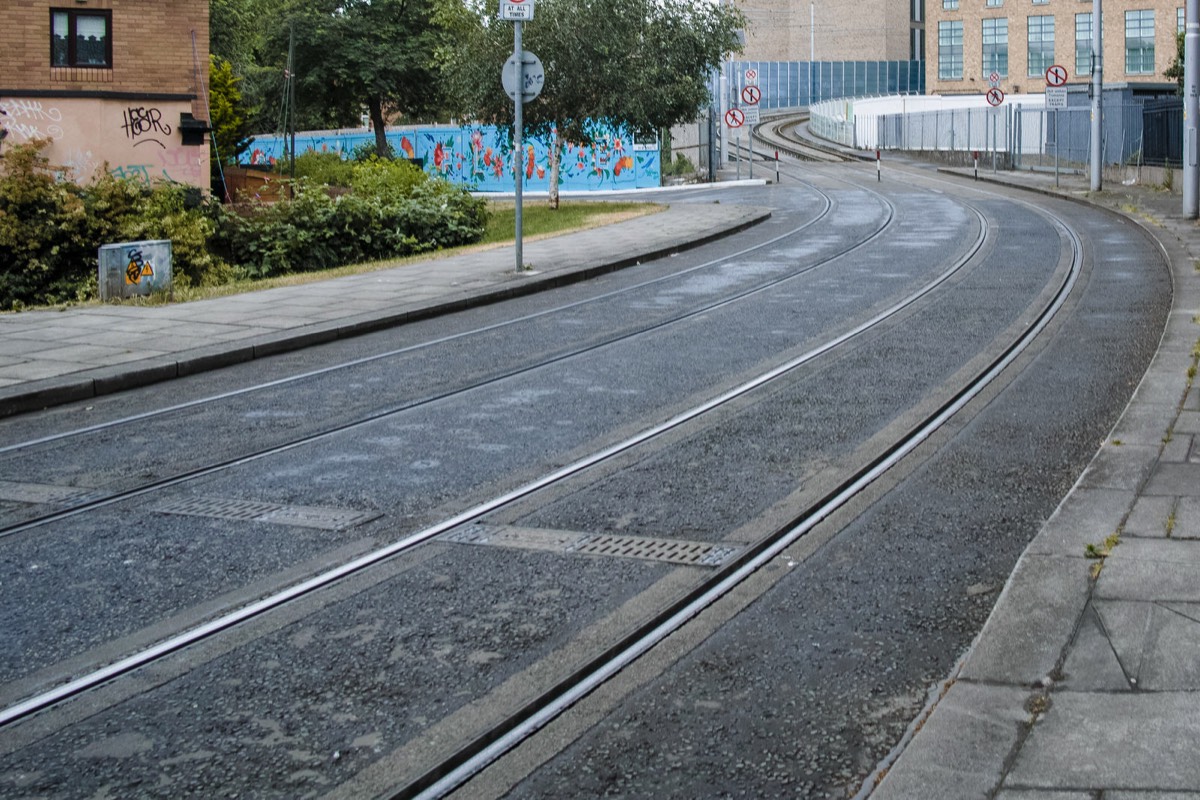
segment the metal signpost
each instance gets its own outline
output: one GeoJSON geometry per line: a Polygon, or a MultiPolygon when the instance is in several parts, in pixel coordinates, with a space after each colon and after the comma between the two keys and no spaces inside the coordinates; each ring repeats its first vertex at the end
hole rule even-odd
{"type": "Polygon", "coordinates": [[[737,162],[737,176],[740,180],[740,130],[745,122],[745,114],[738,108],[731,108],[725,114],[724,119],[727,126],[737,132],[737,142],[735,151],[737,162]]]}
{"type": "Polygon", "coordinates": [[[514,52],[502,70],[501,83],[514,101],[514,150],[512,162],[515,176],[515,251],[516,269],[519,273],[524,269],[523,258],[523,172],[521,168],[523,157],[523,102],[534,99],[540,91],[545,76],[536,57],[522,49],[522,23],[534,19],[534,0],[501,0],[499,14],[500,20],[514,22],[514,52]],[[528,76],[526,70],[527,58],[530,66],[536,68],[538,77],[534,92],[529,92],[528,76]]]}
{"type": "Polygon", "coordinates": [[[1058,122],[1059,118],[1058,111],[1067,107],[1067,95],[1066,84],[1068,77],[1068,71],[1064,66],[1055,64],[1048,68],[1045,73],[1045,78],[1047,86],[1045,92],[1045,104],[1047,109],[1054,109],[1055,170],[1055,186],[1059,187],[1059,142],[1058,138],[1059,128],[1058,122]]]}
{"type": "MultiPolygon", "coordinates": [[[[1003,103],[1005,95],[1003,91],[994,85],[986,94],[986,99],[988,103],[992,108],[992,150],[993,172],[997,172],[997,153],[998,147],[997,124],[997,113],[996,109],[1003,103]]],[[[990,76],[994,83],[999,81],[999,74],[994,71],[990,76]]]]}
{"type": "Polygon", "coordinates": [[[1200,55],[1200,0],[1187,0],[1185,15],[1184,87],[1183,194],[1182,212],[1186,218],[1195,219],[1200,215],[1200,156],[1198,152],[1198,117],[1200,113],[1200,64],[1196,63],[1200,55]]]}
{"type": "MultiPolygon", "coordinates": [[[[753,144],[753,126],[759,123],[759,111],[758,104],[761,98],[761,91],[758,86],[752,83],[741,90],[741,99],[747,106],[743,111],[745,124],[751,126],[751,134],[749,138],[749,178],[753,179],[753,165],[754,161],[753,144]]],[[[746,78],[747,82],[757,81],[757,70],[751,69],[746,71],[746,78]]]]}

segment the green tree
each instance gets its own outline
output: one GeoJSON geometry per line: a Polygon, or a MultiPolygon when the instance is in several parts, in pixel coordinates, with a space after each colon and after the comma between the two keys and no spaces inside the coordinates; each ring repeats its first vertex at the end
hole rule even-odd
{"type": "MultiPolygon", "coordinates": [[[[524,106],[525,132],[550,141],[551,207],[556,207],[562,141],[592,144],[600,122],[618,125],[634,135],[652,135],[695,117],[709,101],[708,78],[729,53],[741,50],[736,31],[745,25],[743,14],[733,6],[670,0],[538,0],[533,21],[523,25],[523,47],[539,56],[546,71],[545,84],[539,99],[524,106]]],[[[515,106],[499,88],[499,70],[513,49],[512,24],[496,22],[497,0],[485,0],[484,5],[448,4],[443,10],[443,21],[454,34],[441,52],[448,88],[463,115],[511,127],[515,106]]]]}
{"type": "Polygon", "coordinates": [[[1177,93],[1182,96],[1184,89],[1184,57],[1185,37],[1184,32],[1179,32],[1176,36],[1177,51],[1173,61],[1169,67],[1163,73],[1164,77],[1177,81],[1178,88],[1177,93]]]}
{"type": "Polygon", "coordinates": [[[242,79],[235,74],[231,62],[212,55],[210,73],[210,107],[213,151],[212,156],[214,163],[229,165],[237,163],[238,157],[248,149],[253,140],[250,119],[251,110],[244,101],[240,86],[242,79]]]}
{"type": "Polygon", "coordinates": [[[277,28],[292,0],[210,0],[210,54],[230,63],[244,101],[243,111],[248,129],[253,132],[275,131],[284,84],[282,60],[267,57],[268,33],[277,28]]]}
{"type": "MultiPolygon", "coordinates": [[[[329,124],[343,125],[357,121],[361,107],[366,106],[376,134],[376,148],[381,156],[391,155],[385,136],[386,115],[390,112],[414,116],[436,110],[440,97],[434,53],[444,38],[444,32],[434,21],[434,0],[308,0],[290,7],[294,32],[297,85],[297,109],[307,111],[306,119],[320,119],[329,124]]],[[[286,54],[288,30],[281,30],[274,38],[276,52],[286,54]]]]}

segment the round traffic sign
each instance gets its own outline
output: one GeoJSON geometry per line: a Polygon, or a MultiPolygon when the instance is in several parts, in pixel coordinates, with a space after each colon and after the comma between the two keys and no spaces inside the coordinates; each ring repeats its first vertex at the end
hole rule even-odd
{"type": "MultiPolygon", "coordinates": [[[[545,75],[543,66],[539,58],[529,51],[522,51],[523,69],[522,73],[523,81],[522,102],[529,102],[535,99],[540,93],[544,85],[545,75]]],[[[507,59],[502,70],[502,85],[506,93],[512,100],[516,101],[517,83],[517,61],[514,54],[507,59]]]]}
{"type": "Polygon", "coordinates": [[[741,93],[742,100],[748,105],[757,105],[761,98],[761,90],[755,85],[744,87],[741,93]]]}
{"type": "Polygon", "coordinates": [[[1065,66],[1055,64],[1046,69],[1045,76],[1046,82],[1048,86],[1057,87],[1065,85],[1068,79],[1068,72],[1065,66]]]}
{"type": "Polygon", "coordinates": [[[998,87],[1001,77],[998,71],[992,71],[989,76],[989,82],[992,87],[998,87]]]}
{"type": "Polygon", "coordinates": [[[1003,91],[998,88],[991,88],[986,95],[987,102],[993,107],[998,106],[1003,102],[1005,96],[1003,91]]]}
{"type": "Polygon", "coordinates": [[[754,68],[748,68],[744,74],[745,80],[747,84],[756,84],[758,80],[758,70],[754,68]]]}
{"type": "Polygon", "coordinates": [[[727,111],[724,118],[727,126],[731,128],[739,128],[745,123],[745,116],[741,109],[733,108],[727,111]]]}

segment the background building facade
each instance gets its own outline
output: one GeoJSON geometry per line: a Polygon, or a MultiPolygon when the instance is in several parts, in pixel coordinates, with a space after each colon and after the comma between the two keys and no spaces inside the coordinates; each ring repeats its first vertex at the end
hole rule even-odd
{"type": "MultiPolygon", "coordinates": [[[[1092,0],[928,0],[926,79],[927,90],[933,94],[983,94],[988,90],[991,73],[1000,75],[999,87],[1007,94],[1041,91],[1045,87],[1044,70],[1054,63],[1068,68],[1069,83],[1088,83],[1091,77],[1092,0]]],[[[1176,33],[1183,30],[1183,0],[1103,0],[1103,76],[1105,84],[1167,84],[1163,74],[1176,57],[1176,33]]]]}
{"type": "Polygon", "coordinates": [[[35,139],[49,139],[48,155],[52,163],[78,179],[89,179],[100,169],[146,181],[164,179],[205,188],[209,185],[209,154],[204,93],[208,79],[209,49],[209,2],[190,0],[0,0],[0,127],[5,133],[3,148],[35,139]]]}
{"type": "Polygon", "coordinates": [[[749,61],[881,61],[920,60],[924,58],[924,6],[927,0],[811,0],[807,2],[773,2],[769,0],[741,0],[737,4],[747,17],[746,48],[740,58],[749,61]]]}

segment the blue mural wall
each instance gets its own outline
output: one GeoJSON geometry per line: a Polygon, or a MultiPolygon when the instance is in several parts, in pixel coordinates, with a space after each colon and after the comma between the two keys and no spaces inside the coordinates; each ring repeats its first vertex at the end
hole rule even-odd
{"type": "MultiPolygon", "coordinates": [[[[549,191],[549,153],[546,143],[536,138],[527,139],[520,158],[515,160],[511,144],[511,131],[490,126],[466,127],[429,127],[388,129],[387,138],[396,155],[412,159],[423,159],[425,171],[479,191],[510,192],[514,189],[513,166],[516,161],[524,172],[526,191],[549,191]]],[[[657,142],[635,143],[633,137],[609,129],[594,145],[567,145],[561,160],[559,189],[564,190],[606,190],[659,187],[661,183],[660,154],[657,142]]],[[[368,130],[296,133],[296,153],[309,151],[334,152],[349,158],[356,148],[374,144],[374,134],[368,130]]],[[[256,136],[248,155],[250,165],[273,164],[287,153],[282,136],[256,136]]]]}

